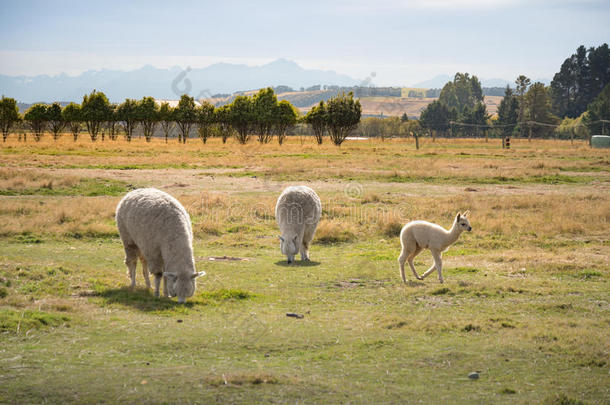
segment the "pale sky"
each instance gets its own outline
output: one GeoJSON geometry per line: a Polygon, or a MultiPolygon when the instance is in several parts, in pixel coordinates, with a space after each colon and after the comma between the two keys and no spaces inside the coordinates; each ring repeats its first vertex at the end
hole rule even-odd
{"type": "Polygon", "coordinates": [[[0,74],[29,76],[41,74],[55,75],[63,72],[74,75],[86,70],[112,69],[129,70],[148,64],[162,68],[174,66],[202,67],[219,62],[259,65],[280,58],[294,60],[303,67],[337,71],[362,80],[375,71],[374,84],[404,86],[442,74],[452,75],[457,71],[474,73],[481,78],[502,78],[512,81],[521,73],[533,78],[552,78],[565,58],[569,57],[580,44],[590,47],[610,42],[610,0],[502,0],[322,1],[171,1],[108,0],[97,2],[64,0],[48,1],[0,1],[0,74]]]}

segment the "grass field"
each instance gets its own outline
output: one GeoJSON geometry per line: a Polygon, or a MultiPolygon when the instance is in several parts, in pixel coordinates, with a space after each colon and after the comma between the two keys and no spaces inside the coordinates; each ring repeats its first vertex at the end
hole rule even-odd
{"type": "MultiPolygon", "coordinates": [[[[339,148],[294,138],[281,146],[191,141],[184,145],[142,140],[93,143],[84,139],[75,144],[66,136],[58,142],[20,143],[13,138],[0,146],[0,403],[409,403],[498,403],[597,404],[610,402],[610,226],[610,158],[607,150],[593,150],[583,143],[513,140],[512,150],[501,150],[499,141],[425,140],[417,152],[411,140],[349,141],[339,148]],[[139,289],[131,293],[114,220],[114,207],[126,191],[143,186],[154,186],[175,195],[189,211],[194,225],[196,265],[207,272],[187,305],[152,297],[138,273],[139,289]],[[449,227],[457,211],[470,209],[473,232],[463,234],[444,256],[444,285],[434,277],[402,284],[397,263],[400,227],[410,219],[426,219],[449,227]],[[300,183],[316,189],[325,209],[311,252],[312,263],[287,265],[279,250],[274,213],[275,200],[285,186],[300,183]],[[285,316],[288,311],[304,315],[303,320],[285,316]],[[467,378],[476,370],[479,380],[467,378]]],[[[427,252],[416,259],[416,268],[423,271],[433,260],[427,252]]]]}

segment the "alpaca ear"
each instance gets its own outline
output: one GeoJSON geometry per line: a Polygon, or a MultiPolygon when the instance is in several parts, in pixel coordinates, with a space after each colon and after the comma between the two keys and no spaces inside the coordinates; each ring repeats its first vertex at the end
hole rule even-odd
{"type": "Polygon", "coordinates": [[[459,221],[461,217],[461,215],[459,212],[456,216],[456,221],[459,221]]]}
{"type": "Polygon", "coordinates": [[[283,237],[282,236],[278,236],[279,240],[283,242],[285,241],[283,237]]]}
{"type": "Polygon", "coordinates": [[[191,278],[196,278],[202,276],[204,276],[206,274],[205,271],[200,271],[202,272],[195,273],[191,275],[191,278]]]}
{"type": "Polygon", "coordinates": [[[470,213],[470,210],[466,210],[462,215],[464,217],[468,217],[470,213]]]}

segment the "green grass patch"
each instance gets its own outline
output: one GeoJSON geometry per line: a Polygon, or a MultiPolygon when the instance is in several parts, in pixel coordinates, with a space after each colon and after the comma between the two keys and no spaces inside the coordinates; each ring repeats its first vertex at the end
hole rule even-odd
{"type": "Polygon", "coordinates": [[[70,318],[62,314],[56,314],[42,311],[32,310],[25,310],[21,311],[4,308],[0,310],[0,332],[5,332],[13,334],[24,333],[31,329],[37,329],[47,327],[54,327],[59,326],[68,322],[70,318]]]}
{"type": "Polygon", "coordinates": [[[557,394],[546,398],[542,403],[542,405],[586,405],[586,402],[581,401],[570,397],[564,394],[557,394]]]}
{"type": "Polygon", "coordinates": [[[236,301],[245,300],[253,297],[255,295],[252,293],[247,291],[236,289],[221,289],[213,291],[204,291],[197,296],[205,302],[209,302],[218,303],[228,301],[236,301]]]}
{"type": "Polygon", "coordinates": [[[15,189],[0,189],[0,196],[38,195],[51,196],[74,196],[78,195],[87,196],[118,196],[128,191],[133,188],[125,182],[111,179],[95,178],[80,178],[76,184],[65,186],[61,185],[57,186],[51,181],[37,188],[15,189]]]}
{"type": "Polygon", "coordinates": [[[444,258],[445,257],[462,256],[479,254],[480,250],[472,248],[463,248],[457,247],[453,248],[452,246],[447,252],[443,253],[444,258]]]}
{"type": "Polygon", "coordinates": [[[17,243],[32,244],[39,244],[43,242],[43,239],[36,235],[32,234],[28,232],[24,232],[24,233],[16,235],[12,238],[12,241],[17,243]]]}
{"type": "Polygon", "coordinates": [[[595,279],[597,278],[602,277],[602,273],[597,271],[591,270],[586,270],[577,274],[577,278],[587,280],[595,279]]]}
{"type": "Polygon", "coordinates": [[[479,270],[473,267],[454,267],[456,268],[451,268],[447,269],[447,273],[450,274],[462,274],[477,273],[479,270]]]}
{"type": "Polygon", "coordinates": [[[429,293],[432,295],[445,295],[450,293],[450,289],[446,287],[444,287],[432,291],[432,292],[429,293]]]}

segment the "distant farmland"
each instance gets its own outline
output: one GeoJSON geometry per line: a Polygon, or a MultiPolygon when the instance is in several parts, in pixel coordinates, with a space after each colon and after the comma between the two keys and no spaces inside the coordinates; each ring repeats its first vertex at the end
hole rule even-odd
{"type": "MultiPolygon", "coordinates": [[[[401,97],[360,97],[363,116],[399,116],[406,112],[409,117],[418,117],[423,109],[438,98],[402,97],[406,95],[410,89],[403,89],[401,97]]],[[[315,91],[292,92],[278,93],[277,95],[279,100],[287,100],[297,107],[302,114],[306,113],[313,105],[317,104],[322,100],[326,101],[337,94],[337,90],[317,90],[315,91]]],[[[485,96],[484,100],[489,114],[495,114],[502,98],[501,96],[485,96]]],[[[212,104],[220,105],[232,101],[233,96],[225,98],[214,98],[209,100],[212,104]]],[[[248,95],[255,92],[253,91],[242,93],[248,95]]]]}

